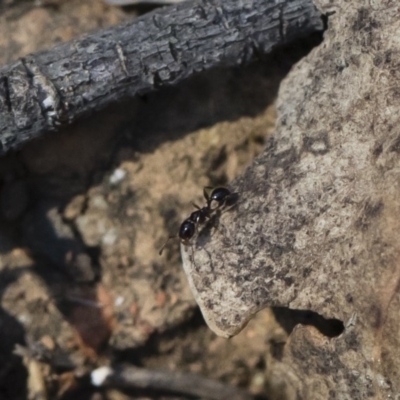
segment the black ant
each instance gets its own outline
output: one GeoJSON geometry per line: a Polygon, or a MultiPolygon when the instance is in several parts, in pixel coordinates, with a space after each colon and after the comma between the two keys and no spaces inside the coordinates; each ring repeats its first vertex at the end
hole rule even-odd
{"type": "Polygon", "coordinates": [[[182,244],[186,246],[190,245],[190,241],[196,233],[199,224],[203,224],[206,220],[210,219],[213,212],[222,207],[228,205],[233,201],[237,199],[237,193],[232,193],[229,189],[222,187],[214,188],[210,195],[208,194],[207,189],[213,189],[210,187],[204,187],[203,194],[207,202],[206,206],[201,208],[195,204],[192,204],[198,209],[191,213],[189,217],[182,222],[177,236],[170,236],[159,251],[159,255],[161,255],[166,245],[169,240],[178,236],[180,239],[182,244]]]}

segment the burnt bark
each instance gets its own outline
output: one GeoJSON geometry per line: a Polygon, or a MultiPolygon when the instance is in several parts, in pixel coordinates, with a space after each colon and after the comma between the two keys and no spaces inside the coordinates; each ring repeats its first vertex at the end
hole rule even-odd
{"type": "Polygon", "coordinates": [[[0,135],[1,153],[17,148],[24,142],[48,131],[54,131],[93,111],[126,97],[147,93],[165,85],[172,85],[195,73],[215,67],[240,65],[249,61],[256,55],[267,53],[273,48],[323,28],[321,15],[310,0],[261,0],[237,2],[233,0],[215,0],[211,1],[192,1],[157,10],[126,24],[102,31],[77,40],[62,44],[50,50],[32,54],[2,68],[0,72],[0,135]]]}
{"type": "Polygon", "coordinates": [[[112,368],[108,367],[102,367],[92,372],[91,375],[92,383],[96,386],[101,386],[130,389],[137,389],[150,392],[151,393],[155,392],[176,394],[180,394],[190,398],[195,397],[204,398],[212,400],[222,400],[226,399],[239,400],[253,400],[254,396],[242,389],[194,374],[188,373],[180,373],[163,370],[158,371],[141,368],[132,367],[127,365],[119,365],[112,368]]]}

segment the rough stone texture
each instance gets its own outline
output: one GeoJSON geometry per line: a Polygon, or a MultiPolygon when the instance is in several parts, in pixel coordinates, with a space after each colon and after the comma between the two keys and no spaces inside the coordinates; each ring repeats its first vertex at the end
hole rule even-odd
{"type": "Polygon", "coordinates": [[[344,322],[343,334],[330,339],[313,327],[302,325],[294,329],[279,361],[285,365],[286,398],[323,399],[342,399],[393,398],[400,393],[399,285],[400,281],[399,244],[400,182],[398,178],[400,163],[399,71],[400,57],[400,6],[398,1],[385,0],[378,2],[319,1],[321,11],[331,14],[323,43],[297,65],[281,86],[276,131],[263,153],[243,175],[231,184],[241,194],[236,207],[217,216],[221,229],[216,230],[209,226],[201,232],[193,249],[182,249],[184,264],[197,300],[210,327],[220,335],[229,336],[238,333],[254,313],[267,306],[283,306],[298,310],[310,310],[325,318],[331,318],[333,326],[344,322]]]}

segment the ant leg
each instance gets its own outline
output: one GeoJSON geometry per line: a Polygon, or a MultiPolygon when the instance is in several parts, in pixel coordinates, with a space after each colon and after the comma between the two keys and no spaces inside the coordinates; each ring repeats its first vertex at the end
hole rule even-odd
{"type": "Polygon", "coordinates": [[[192,204],[196,209],[200,210],[202,208],[200,207],[196,204],[192,202],[192,204]]]}
{"type": "Polygon", "coordinates": [[[170,239],[178,237],[175,234],[174,236],[170,236],[163,245],[159,251],[159,255],[161,256],[165,247],[170,239]]]}
{"type": "Polygon", "coordinates": [[[188,242],[182,242],[182,243],[184,247],[184,251],[187,252],[189,247],[191,251],[189,253],[189,261],[195,265],[196,268],[196,265],[194,259],[194,247],[192,243],[188,242]]]}
{"type": "Polygon", "coordinates": [[[234,193],[230,193],[226,198],[224,202],[224,207],[228,207],[229,209],[236,204],[237,201],[239,197],[239,192],[232,192],[234,193]]]}
{"type": "Polygon", "coordinates": [[[191,253],[189,257],[189,259],[194,266],[196,270],[198,270],[195,260],[195,256],[194,258],[195,252],[193,243],[188,243],[188,245],[191,249],[191,253]]]}
{"type": "Polygon", "coordinates": [[[197,271],[197,267],[195,259],[195,251],[193,245],[194,244],[191,244],[192,252],[192,261],[195,268],[197,271]]]}
{"type": "Polygon", "coordinates": [[[219,219],[214,219],[212,226],[212,228],[220,234],[222,238],[230,243],[231,242],[228,238],[227,234],[228,230],[225,225],[222,224],[219,219]]]}
{"type": "Polygon", "coordinates": [[[207,190],[209,190],[213,189],[213,187],[207,186],[206,185],[203,189],[203,193],[205,200],[206,198],[207,203],[209,202],[210,198],[209,194],[208,194],[207,190]]]}
{"type": "Polygon", "coordinates": [[[230,245],[232,245],[232,243],[227,234],[228,230],[227,230],[226,226],[225,226],[221,223],[218,224],[221,225],[222,229],[222,230],[215,227],[216,230],[222,235],[223,241],[224,241],[230,245]]]}

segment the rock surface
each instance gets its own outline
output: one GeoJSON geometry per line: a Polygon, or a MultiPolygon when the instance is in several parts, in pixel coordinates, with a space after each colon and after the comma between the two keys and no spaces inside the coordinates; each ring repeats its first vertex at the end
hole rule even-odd
{"type": "Polygon", "coordinates": [[[399,286],[400,281],[399,244],[400,183],[398,176],[400,161],[399,109],[400,7],[399,2],[388,0],[377,2],[317,1],[321,11],[330,15],[323,43],[297,65],[282,84],[278,101],[278,116],[275,134],[269,140],[264,152],[242,176],[233,182],[232,187],[241,194],[235,208],[215,217],[224,230],[207,227],[200,234],[193,250],[182,251],[186,271],[196,298],[209,325],[219,336],[235,335],[257,311],[268,306],[281,306],[296,310],[309,310],[311,319],[294,329],[284,348],[280,363],[285,367],[286,398],[331,399],[395,398],[400,392],[399,286]],[[318,318],[329,324],[325,336],[318,327],[318,318]]]}

